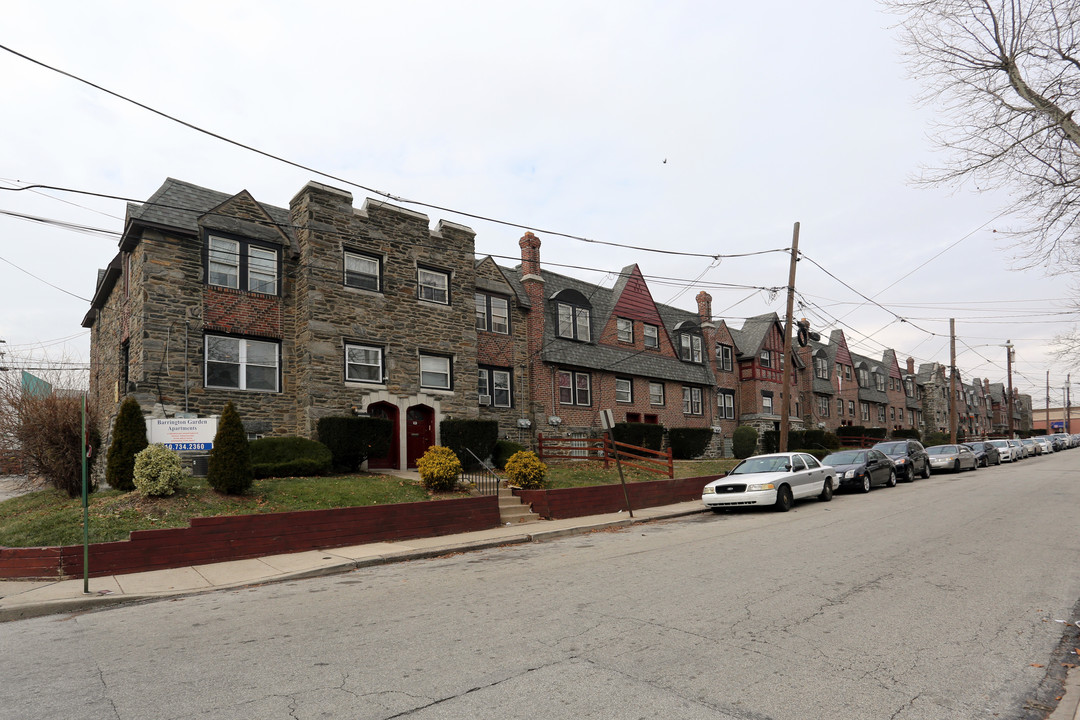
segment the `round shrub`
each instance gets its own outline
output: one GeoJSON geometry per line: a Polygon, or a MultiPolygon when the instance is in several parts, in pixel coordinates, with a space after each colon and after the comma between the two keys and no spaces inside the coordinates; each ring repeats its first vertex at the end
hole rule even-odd
{"type": "Polygon", "coordinates": [[[425,488],[435,492],[444,492],[451,491],[456,487],[457,477],[462,469],[461,463],[455,453],[449,448],[442,446],[431,446],[417,462],[417,468],[425,488]]]}
{"type": "Polygon", "coordinates": [[[523,450],[516,453],[509,458],[505,464],[505,471],[511,483],[524,489],[539,489],[544,487],[546,483],[545,478],[547,465],[540,461],[536,454],[530,451],[523,450]]]}
{"type": "Polygon", "coordinates": [[[134,486],[142,495],[150,497],[160,497],[172,495],[179,487],[184,476],[181,460],[177,454],[161,445],[156,443],[149,445],[135,455],[133,476],[134,486]]]}
{"type": "Polygon", "coordinates": [[[755,428],[748,426],[741,426],[736,428],[733,434],[733,453],[736,459],[743,459],[751,456],[755,451],[757,446],[758,434],[755,428]]]}

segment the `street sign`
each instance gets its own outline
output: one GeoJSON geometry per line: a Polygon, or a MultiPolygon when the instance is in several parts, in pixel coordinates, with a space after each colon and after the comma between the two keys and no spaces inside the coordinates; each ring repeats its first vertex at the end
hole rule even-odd
{"type": "Polygon", "coordinates": [[[149,442],[162,444],[168,449],[176,451],[211,451],[214,437],[217,431],[217,418],[173,418],[171,419],[151,419],[149,427],[149,442]]]}

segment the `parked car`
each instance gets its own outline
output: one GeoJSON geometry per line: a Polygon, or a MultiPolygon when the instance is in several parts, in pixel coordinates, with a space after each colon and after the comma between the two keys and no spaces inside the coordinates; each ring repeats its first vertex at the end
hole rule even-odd
{"type": "Polygon", "coordinates": [[[1030,451],[1019,439],[1008,439],[1007,441],[1014,451],[1014,459],[1024,459],[1030,456],[1030,451]]]}
{"type": "Polygon", "coordinates": [[[1052,454],[1055,450],[1052,441],[1046,436],[1032,438],[1041,450],[1041,454],[1052,454]]]}
{"type": "Polygon", "coordinates": [[[1037,444],[1033,438],[1023,438],[1020,442],[1024,445],[1028,452],[1029,457],[1041,455],[1042,453],[1042,448],[1037,444]]]}
{"type": "Polygon", "coordinates": [[[933,446],[926,449],[930,458],[931,466],[935,471],[944,470],[952,470],[957,473],[966,468],[974,471],[977,467],[977,462],[973,451],[964,444],[953,445],[949,444],[933,446]]]}
{"type": "Polygon", "coordinates": [[[982,467],[987,467],[990,465],[1000,465],[1002,461],[997,447],[990,442],[986,441],[977,441],[965,443],[975,453],[978,464],[982,467]]]}
{"type": "Polygon", "coordinates": [[[708,483],[703,489],[702,502],[716,513],[730,507],[771,505],[778,511],[785,512],[790,510],[795,500],[814,497],[826,502],[831,500],[836,483],[836,472],[831,466],[824,465],[811,455],[803,453],[778,453],[751,457],[742,461],[724,477],[708,483]]]}
{"type": "Polygon", "coordinates": [[[1016,451],[1008,440],[1000,439],[988,441],[989,443],[997,449],[999,454],[999,462],[1012,462],[1021,458],[1016,456],[1016,451]]]}
{"type": "Polygon", "coordinates": [[[875,484],[892,487],[896,486],[897,474],[893,461],[878,449],[859,449],[857,450],[845,450],[829,454],[823,459],[824,463],[835,469],[838,489],[853,488],[867,494],[875,484]]]}
{"type": "Polygon", "coordinates": [[[929,478],[931,473],[929,458],[923,445],[915,440],[898,440],[879,443],[873,446],[873,449],[880,451],[893,461],[898,479],[902,479],[908,482],[913,482],[917,474],[924,478],[929,478]]]}

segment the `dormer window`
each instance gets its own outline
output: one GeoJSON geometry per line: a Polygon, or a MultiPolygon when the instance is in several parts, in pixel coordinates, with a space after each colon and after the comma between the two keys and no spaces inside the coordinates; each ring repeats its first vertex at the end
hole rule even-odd
{"type": "Polygon", "coordinates": [[[701,336],[688,333],[684,333],[680,335],[681,359],[689,362],[702,363],[702,349],[703,345],[701,336]]]}
{"type": "Polygon", "coordinates": [[[865,367],[861,366],[857,368],[857,378],[859,387],[869,387],[870,385],[869,371],[865,367]]]}
{"type": "Polygon", "coordinates": [[[814,357],[814,369],[815,375],[818,379],[827,380],[829,379],[829,368],[830,364],[827,357],[823,354],[814,357]]]}
{"type": "Polygon", "coordinates": [[[556,333],[558,337],[585,342],[591,342],[591,325],[590,321],[591,307],[583,294],[573,290],[564,290],[555,297],[556,333]]]}
{"type": "Polygon", "coordinates": [[[767,368],[772,368],[772,352],[767,349],[763,349],[759,356],[759,363],[762,367],[767,368]]]}

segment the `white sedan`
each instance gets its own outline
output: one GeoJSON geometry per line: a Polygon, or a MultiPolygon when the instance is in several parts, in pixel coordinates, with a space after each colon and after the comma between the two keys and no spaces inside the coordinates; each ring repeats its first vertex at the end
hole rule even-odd
{"type": "Polygon", "coordinates": [[[998,449],[1001,462],[1012,462],[1020,458],[1016,456],[1016,451],[1010,443],[1007,440],[1000,439],[988,441],[991,445],[998,449]]]}
{"type": "Polygon", "coordinates": [[[709,483],[703,489],[702,502],[716,513],[728,508],[743,506],[772,506],[777,510],[783,512],[790,510],[796,499],[816,497],[824,501],[831,500],[836,484],[836,472],[831,466],[821,464],[814,456],[804,453],[779,453],[756,456],[745,459],[724,477],[709,483]]]}

